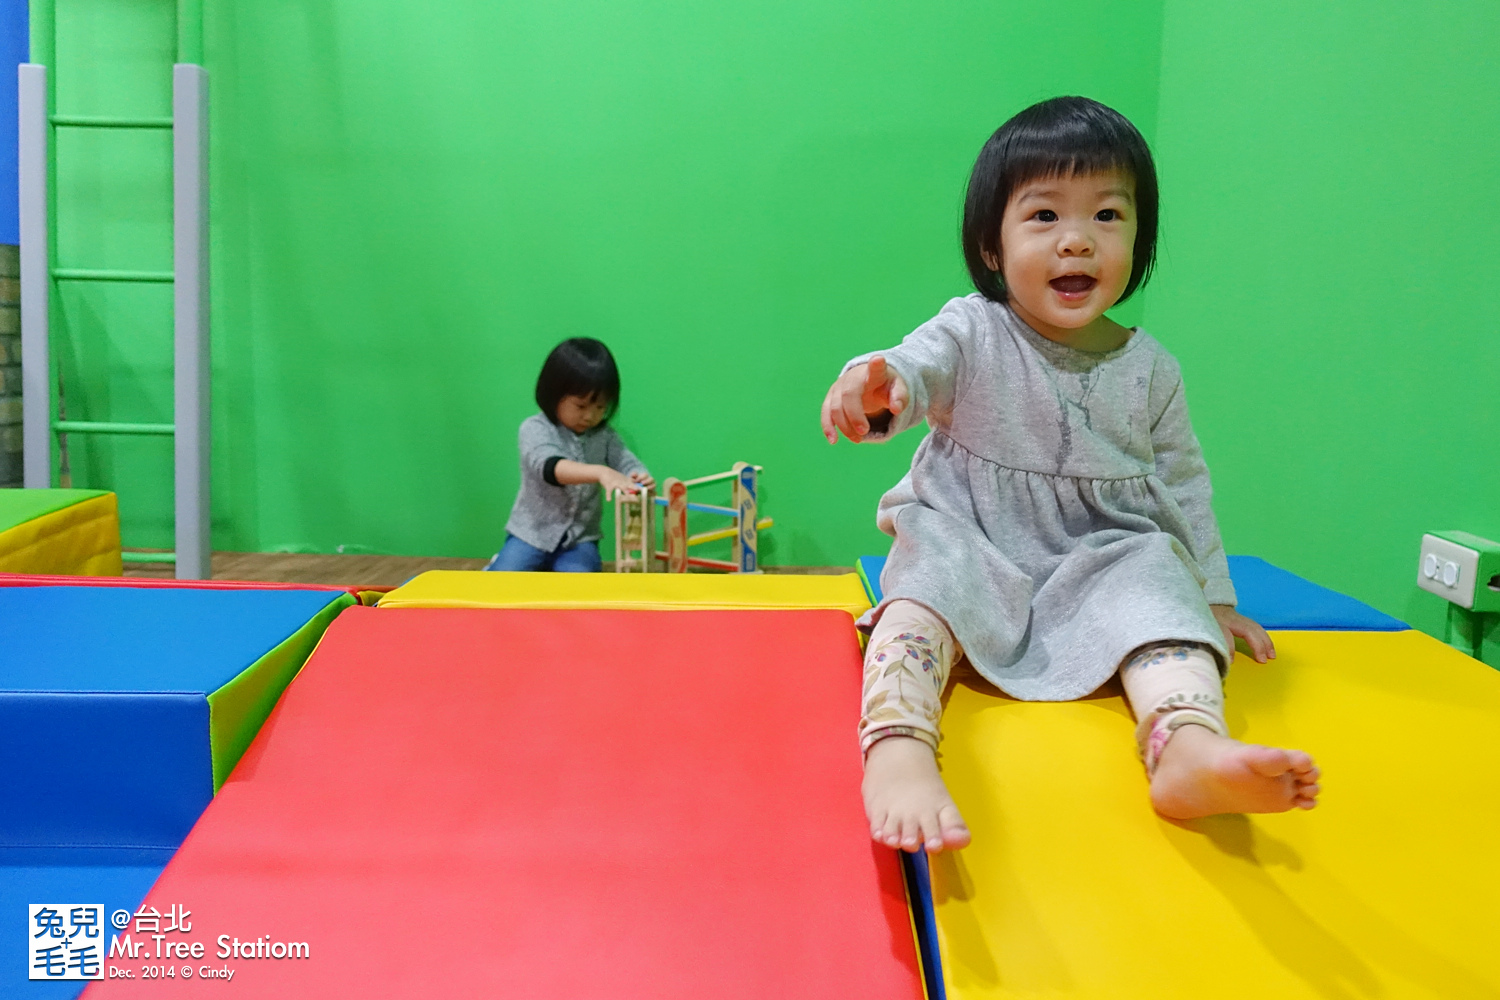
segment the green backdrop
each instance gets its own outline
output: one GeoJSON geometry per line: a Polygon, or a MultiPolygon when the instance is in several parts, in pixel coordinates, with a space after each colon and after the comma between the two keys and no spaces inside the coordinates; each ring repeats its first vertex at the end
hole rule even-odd
{"type": "MultiPolygon", "coordinates": [[[[1491,287],[1500,258],[1500,216],[1485,205],[1500,176],[1500,4],[1367,2],[1213,5],[1168,0],[1166,8],[1156,148],[1164,182],[1164,262],[1147,300],[1146,322],[1183,360],[1195,422],[1214,476],[1217,508],[1230,551],[1257,554],[1440,635],[1447,603],[1415,588],[1421,533],[1453,527],[1500,540],[1500,346],[1491,287]]],[[[1500,667],[1500,648],[1491,642],[1487,659],[1500,667]]]]}
{"type": "MultiPolygon", "coordinates": [[[[1420,531],[1449,526],[1499,536],[1495,410],[1484,398],[1500,369],[1483,289],[1498,252],[1481,194],[1497,180],[1496,7],[1387,3],[1297,5],[1078,2],[1062,17],[1043,5],[945,0],[740,5],[459,0],[437,7],[370,0],[207,2],[207,59],[212,75],[216,548],[488,555],[498,545],[517,479],[514,438],[543,355],[561,337],[592,334],[611,344],[624,372],[621,432],[658,475],[696,476],[744,459],[764,464],[768,563],[843,564],[882,547],[873,505],[905,467],[917,437],[880,447],[827,446],[815,413],[826,385],[848,355],[892,342],[968,287],[955,241],[965,175],[981,142],[1010,112],[1047,95],[1084,92],[1119,107],[1154,141],[1164,181],[1164,261],[1158,280],[1120,318],[1144,323],[1182,357],[1230,551],[1254,552],[1436,630],[1442,604],[1420,600],[1412,581],[1420,531]]],[[[168,420],[169,299],[163,289],[65,289],[70,416],[168,420]]],[[[63,264],[163,267],[169,245],[166,148],[160,137],[101,136],[110,149],[60,151],[63,264]]],[[[159,0],[59,0],[59,103],[66,112],[166,111],[172,6],[159,0]]],[[[161,441],[74,443],[76,482],[119,488],[127,545],[170,545],[169,451],[161,441]]]]}

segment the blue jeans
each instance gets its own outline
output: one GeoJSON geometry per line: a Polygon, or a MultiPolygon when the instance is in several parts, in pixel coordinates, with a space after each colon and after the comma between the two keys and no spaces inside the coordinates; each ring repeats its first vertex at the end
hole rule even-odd
{"type": "Polygon", "coordinates": [[[549,552],[537,548],[508,533],[504,545],[485,568],[488,571],[515,571],[598,572],[603,568],[597,542],[591,541],[580,542],[572,547],[549,552]]]}

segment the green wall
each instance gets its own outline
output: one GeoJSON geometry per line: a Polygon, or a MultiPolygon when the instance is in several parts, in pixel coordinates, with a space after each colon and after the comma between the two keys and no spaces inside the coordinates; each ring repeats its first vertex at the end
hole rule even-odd
{"type": "MultiPolygon", "coordinates": [[[[879,450],[828,447],[820,438],[816,411],[825,387],[849,354],[895,340],[967,287],[955,241],[966,171],[985,136],[1018,106],[1063,91],[1086,91],[1118,105],[1150,131],[1155,105],[1161,5],[1077,4],[1064,58],[1037,39],[1056,35],[1052,15],[1025,3],[776,0],[757,5],[530,0],[419,5],[382,1],[208,3],[207,49],[213,85],[216,548],[488,555],[499,543],[518,477],[514,442],[542,357],[559,338],[592,334],[610,343],[622,365],[625,400],[617,426],[658,475],[698,476],[744,459],[765,465],[764,508],[779,521],[763,552],[768,563],[846,564],[883,543],[872,522],[876,497],[901,474],[917,439],[879,450]]],[[[121,487],[127,544],[169,544],[164,467],[135,475],[107,442],[90,468],[121,487]]],[[[113,385],[146,382],[159,374],[134,358],[116,360],[113,385]]],[[[161,406],[121,397],[119,417],[160,417],[161,406]]],[[[92,9],[119,0],[62,0],[92,9]]]]}
{"type": "MultiPolygon", "coordinates": [[[[1388,2],[1215,5],[1167,0],[1156,149],[1162,172],[1165,255],[1147,300],[1145,321],[1183,360],[1195,422],[1215,476],[1216,506],[1230,551],[1254,553],[1441,635],[1447,603],[1415,588],[1418,545],[1423,531],[1457,528],[1500,539],[1500,349],[1493,286],[1500,259],[1500,215],[1489,204],[1500,180],[1500,4],[1388,2]]],[[[1498,643],[1487,658],[1500,666],[1498,643]]]]}
{"type": "MultiPolygon", "coordinates": [[[[880,448],[828,447],[817,433],[816,406],[842,359],[895,340],[967,286],[955,240],[963,182],[982,139],[1013,110],[1054,93],[1083,92],[1120,107],[1155,143],[1164,183],[1163,263],[1155,282],[1120,318],[1144,323],[1183,359],[1230,550],[1257,553],[1438,632],[1444,608],[1411,585],[1420,532],[1453,526],[1500,537],[1493,389],[1500,366],[1488,312],[1498,219],[1482,199],[1498,178],[1495,5],[1078,3],[1060,26],[1054,10],[1027,3],[770,3],[732,9],[693,3],[448,3],[437,10],[382,0],[208,2],[207,46],[213,89],[216,548],[486,555],[497,545],[517,481],[513,439],[543,354],[563,336],[598,335],[617,351],[626,384],[619,428],[658,474],[698,475],[746,458],[766,465],[767,562],[842,565],[885,544],[873,525],[875,499],[903,470],[917,437],[880,448]]],[[[120,419],[167,419],[168,302],[161,289],[66,289],[70,413],[120,419]]],[[[167,256],[165,144],[105,136],[121,145],[64,157],[59,181],[78,217],[63,221],[64,263],[162,267],[167,256]]],[[[165,111],[172,6],[160,0],[61,0],[59,100],[71,111],[165,111]]],[[[119,487],[128,545],[170,544],[169,454],[163,442],[101,442],[74,450],[79,484],[119,487]]]]}

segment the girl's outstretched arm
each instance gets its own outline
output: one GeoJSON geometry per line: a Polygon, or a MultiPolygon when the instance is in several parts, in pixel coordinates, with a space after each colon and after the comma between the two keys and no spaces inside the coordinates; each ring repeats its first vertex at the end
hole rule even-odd
{"type": "Polygon", "coordinates": [[[966,377],[965,346],[973,342],[984,322],[982,305],[964,298],[950,301],[937,316],[912,332],[898,346],[853,359],[825,395],[822,411],[823,433],[834,444],[840,431],[854,442],[884,440],[926,419],[930,423],[945,424],[966,377]]]}
{"type": "MultiPolygon", "coordinates": [[[[905,382],[886,362],[883,356],[877,355],[867,362],[855,365],[844,372],[827,391],[822,409],[822,423],[824,434],[830,444],[835,444],[840,431],[852,442],[862,441],[883,414],[887,425],[891,418],[899,416],[908,405],[909,393],[905,382]]],[[[876,427],[877,431],[889,431],[887,427],[876,427]]]]}

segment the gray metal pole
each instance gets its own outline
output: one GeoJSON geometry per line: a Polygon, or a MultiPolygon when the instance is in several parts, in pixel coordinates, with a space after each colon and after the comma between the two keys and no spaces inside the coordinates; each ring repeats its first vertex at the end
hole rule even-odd
{"type": "Polygon", "coordinates": [[[211,579],[210,456],[210,299],[209,278],[208,73],[201,65],[177,64],[173,68],[175,341],[174,353],[175,445],[175,530],[176,576],[180,579],[211,579]]]}
{"type": "Polygon", "coordinates": [[[47,66],[21,63],[18,68],[18,164],[23,407],[24,487],[51,488],[51,417],[49,333],[50,253],[48,190],[49,128],[47,66]]]}

